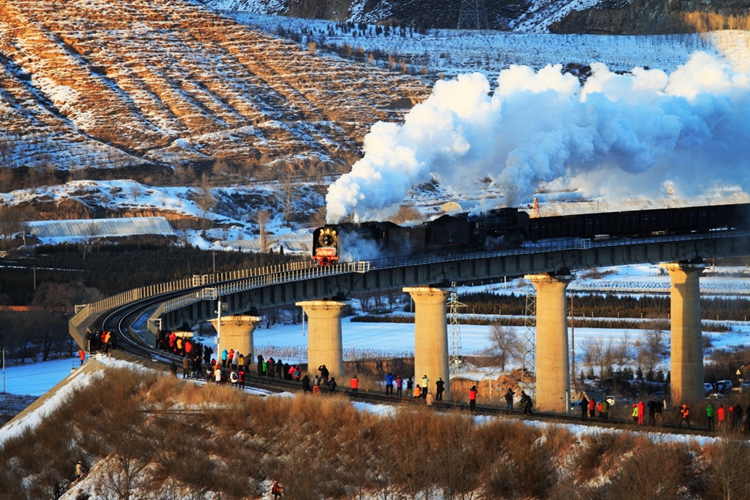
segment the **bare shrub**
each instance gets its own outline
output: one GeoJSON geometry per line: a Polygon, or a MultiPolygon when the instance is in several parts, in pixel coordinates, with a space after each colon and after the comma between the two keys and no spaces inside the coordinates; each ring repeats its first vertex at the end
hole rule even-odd
{"type": "Polygon", "coordinates": [[[447,415],[440,424],[440,433],[442,442],[435,447],[436,459],[441,465],[442,473],[433,479],[443,488],[445,498],[466,498],[476,487],[483,460],[482,454],[476,444],[474,437],[473,421],[462,415],[447,415]]]}
{"type": "Polygon", "coordinates": [[[385,442],[386,453],[388,468],[384,470],[385,477],[390,478],[389,482],[396,485],[403,494],[412,499],[425,492],[434,479],[431,475],[438,465],[434,461],[434,454],[428,438],[440,432],[433,427],[437,424],[434,413],[428,411],[423,406],[416,411],[399,411],[394,421],[394,428],[408,430],[403,433],[392,433],[385,442]]]}
{"type": "Polygon", "coordinates": [[[708,449],[706,454],[709,461],[706,490],[707,494],[706,498],[727,500],[750,497],[750,447],[746,441],[729,437],[719,441],[708,449]]]}
{"type": "Polygon", "coordinates": [[[645,490],[656,496],[667,498],[687,498],[685,489],[690,487],[690,470],[692,458],[689,451],[685,446],[674,443],[668,443],[655,444],[645,439],[638,443],[638,449],[624,456],[610,489],[613,498],[625,500],[642,500],[645,490]]]}

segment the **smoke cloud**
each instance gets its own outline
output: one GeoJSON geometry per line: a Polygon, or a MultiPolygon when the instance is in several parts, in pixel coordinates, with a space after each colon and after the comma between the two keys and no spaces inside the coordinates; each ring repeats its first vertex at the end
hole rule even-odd
{"type": "Polygon", "coordinates": [[[487,177],[504,191],[507,206],[528,201],[540,184],[579,189],[585,196],[615,200],[629,197],[663,195],[667,186],[680,196],[698,195],[717,182],[748,186],[750,170],[750,75],[733,72],[725,61],[699,51],[683,66],[668,74],[660,70],[635,69],[629,74],[616,74],[597,62],[583,87],[575,76],[561,73],[561,65],[550,65],[538,71],[520,65],[500,72],[497,89],[491,95],[489,81],[479,73],[462,75],[454,80],[437,82],[430,97],[410,111],[403,124],[376,123],[364,141],[365,156],[331,186],[326,199],[328,223],[335,223],[349,215],[356,221],[383,219],[395,213],[411,187],[435,179],[471,200],[477,200],[484,186],[479,180],[487,177]]]}

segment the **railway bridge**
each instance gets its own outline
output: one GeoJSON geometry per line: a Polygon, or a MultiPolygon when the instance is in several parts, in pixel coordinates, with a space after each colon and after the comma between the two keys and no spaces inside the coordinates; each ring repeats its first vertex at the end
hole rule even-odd
{"type": "Polygon", "coordinates": [[[537,291],[536,346],[536,406],[546,411],[566,412],[569,389],[569,356],[565,288],[574,279],[572,271],[600,267],[659,262],[669,273],[671,280],[671,387],[673,401],[697,401],[703,398],[703,361],[699,281],[704,259],[750,255],[750,231],[717,231],[709,233],[591,241],[582,239],[542,242],[516,249],[483,253],[440,254],[421,258],[385,259],[340,264],[328,267],[315,267],[310,263],[300,263],[263,270],[200,276],[187,280],[138,289],[82,308],[70,322],[70,333],[80,346],[86,346],[85,331],[103,311],[150,296],[185,291],[178,296],[162,302],[149,318],[149,328],[153,334],[160,328],[169,330],[211,319],[218,332],[219,350],[232,347],[246,353],[253,353],[253,331],[259,320],[258,312],[273,307],[298,305],[309,317],[308,368],[325,364],[334,376],[344,375],[340,315],[346,300],[358,294],[401,290],[409,293],[415,302],[415,378],[425,373],[432,382],[440,376],[446,383],[446,391],[450,394],[446,316],[447,287],[452,283],[473,284],[510,277],[526,276],[537,291]]]}

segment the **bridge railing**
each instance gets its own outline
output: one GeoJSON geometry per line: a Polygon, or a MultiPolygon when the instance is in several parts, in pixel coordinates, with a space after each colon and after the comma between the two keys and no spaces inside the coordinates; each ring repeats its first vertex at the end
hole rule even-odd
{"type": "Polygon", "coordinates": [[[436,254],[417,257],[391,257],[369,260],[372,269],[382,269],[409,266],[434,264],[455,261],[464,261],[480,259],[561,251],[579,250],[643,244],[667,243],[671,242],[744,237],[750,237],[750,231],[718,231],[710,233],[703,233],[676,235],[658,235],[636,238],[619,238],[595,240],[579,238],[528,243],[524,247],[486,252],[463,252],[436,254]]]}
{"type": "Polygon", "coordinates": [[[271,274],[219,284],[215,287],[205,287],[182,296],[164,302],[150,315],[147,325],[150,332],[157,336],[160,323],[160,318],[165,314],[205,300],[215,300],[221,297],[271,285],[309,280],[330,276],[354,273],[364,273],[370,270],[370,263],[365,261],[349,262],[330,266],[316,267],[283,271],[275,274],[271,274]],[[211,293],[206,293],[209,289],[211,293]]]}
{"type": "MultiPolygon", "coordinates": [[[[678,235],[658,235],[640,238],[592,240],[579,238],[532,243],[519,248],[488,252],[458,252],[454,254],[441,254],[419,257],[385,258],[368,261],[348,262],[333,266],[319,267],[312,261],[303,261],[280,265],[241,270],[225,273],[198,275],[186,279],[139,288],[82,307],[69,323],[70,333],[81,346],[86,346],[84,333],[102,312],[148,297],[220,283],[215,289],[219,297],[273,284],[317,278],[329,275],[357,272],[362,273],[370,270],[487,258],[571,250],[581,250],[638,244],[744,237],[750,236],[749,231],[718,231],[713,233],[678,235]]],[[[161,304],[149,320],[149,329],[154,331],[158,322],[154,321],[166,313],[203,300],[192,294],[188,294],[161,304]]]]}
{"type": "Polygon", "coordinates": [[[102,313],[110,310],[142,299],[211,284],[243,279],[255,276],[273,275],[279,273],[297,271],[313,268],[316,264],[311,261],[297,261],[291,263],[239,270],[229,272],[195,275],[191,278],[187,278],[139,288],[124,292],[93,303],[76,306],[76,313],[69,321],[69,333],[79,345],[85,349],[87,345],[86,330],[90,328],[102,313]]]}

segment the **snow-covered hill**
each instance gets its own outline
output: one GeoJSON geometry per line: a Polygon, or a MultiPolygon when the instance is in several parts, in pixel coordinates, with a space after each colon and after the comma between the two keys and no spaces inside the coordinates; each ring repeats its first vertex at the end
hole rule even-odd
{"type": "MultiPolygon", "coordinates": [[[[229,238],[248,240],[258,232],[258,212],[268,212],[274,233],[285,234],[323,221],[326,188],[364,155],[365,138],[376,123],[402,123],[410,109],[427,98],[434,82],[471,72],[482,72],[492,93],[498,87],[498,74],[512,65],[528,66],[519,73],[542,81],[534,72],[553,63],[584,81],[591,73],[591,63],[605,63],[596,70],[610,80],[641,65],[671,73],[688,62],[693,52],[700,49],[738,72],[732,83],[738,88],[749,61],[745,32],[721,32],[704,36],[618,37],[534,35],[504,32],[445,30],[378,30],[372,25],[355,25],[255,14],[258,4],[209,2],[210,9],[197,2],[128,0],[50,3],[9,0],[0,11],[0,186],[5,206],[33,210],[37,219],[78,219],[161,215],[178,224],[175,229],[207,229],[202,246],[229,238]],[[199,227],[198,220],[208,221],[208,227],[199,227]]],[[[483,183],[479,192],[465,190],[443,176],[439,190],[420,190],[418,181],[398,203],[433,214],[444,201],[461,200],[489,205],[505,203],[501,185],[483,183]]],[[[466,180],[465,165],[452,157],[443,168],[466,180]]],[[[399,148],[373,134],[369,148],[399,148]]],[[[438,172],[429,151],[424,150],[424,172],[438,172]]],[[[489,157],[494,168],[502,168],[506,160],[497,153],[489,157]]],[[[540,105],[524,107],[528,117],[540,105]]],[[[712,127],[729,121],[711,118],[712,127]]],[[[451,114],[458,102],[443,107],[451,114]]],[[[503,127],[498,137],[509,137],[503,127]]]]}

